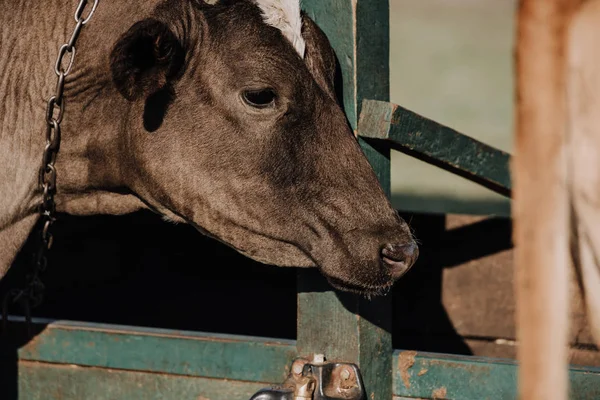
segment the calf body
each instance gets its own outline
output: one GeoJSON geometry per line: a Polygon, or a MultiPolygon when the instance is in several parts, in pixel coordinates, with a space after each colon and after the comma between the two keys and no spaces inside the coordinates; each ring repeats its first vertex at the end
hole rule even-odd
{"type": "MultiPolygon", "coordinates": [[[[335,56],[325,36],[309,18],[301,14],[296,0],[221,0],[212,5],[200,0],[140,1],[117,0],[101,3],[77,43],[77,59],[65,87],[66,106],[61,147],[57,161],[58,179],[57,210],[77,215],[126,213],[147,207],[173,221],[187,223],[256,260],[280,266],[318,267],[335,287],[362,293],[381,293],[410,268],[419,253],[408,227],[391,207],[359,147],[336,100],[334,88],[335,56]]],[[[0,116],[0,278],[6,271],[33,226],[41,194],[36,186],[43,147],[45,97],[54,91],[55,78],[53,68],[56,51],[73,25],[72,15],[77,2],[21,1],[0,4],[2,38],[0,50],[0,92],[5,99],[0,116]]]]}
{"type": "Polygon", "coordinates": [[[600,116],[598,112],[600,104],[596,94],[600,86],[600,57],[596,49],[597,38],[600,34],[600,0],[590,0],[580,7],[574,15],[571,22],[567,44],[568,48],[567,93],[568,119],[566,152],[568,159],[569,196],[571,213],[571,248],[575,268],[584,296],[588,311],[587,317],[596,343],[600,345],[600,199],[600,116]]]}

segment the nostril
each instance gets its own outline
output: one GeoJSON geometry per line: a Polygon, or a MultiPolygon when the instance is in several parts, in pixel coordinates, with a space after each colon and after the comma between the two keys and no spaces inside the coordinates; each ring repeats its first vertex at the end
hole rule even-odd
{"type": "Polygon", "coordinates": [[[382,248],[381,253],[382,257],[398,262],[405,261],[415,258],[418,254],[418,248],[415,243],[408,243],[406,244],[387,244],[382,248]]]}
{"type": "Polygon", "coordinates": [[[406,273],[415,262],[418,257],[419,252],[418,250],[418,246],[414,243],[394,244],[385,244],[381,250],[381,257],[383,264],[389,268],[393,277],[397,279],[406,273]]]}

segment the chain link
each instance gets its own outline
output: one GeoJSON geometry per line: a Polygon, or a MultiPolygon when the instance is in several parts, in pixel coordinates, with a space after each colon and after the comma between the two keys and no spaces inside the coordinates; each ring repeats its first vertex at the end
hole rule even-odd
{"type": "Polygon", "coordinates": [[[40,278],[40,273],[46,269],[47,263],[47,251],[51,248],[53,240],[51,228],[55,220],[56,205],[54,199],[56,188],[57,173],[55,164],[60,145],[61,135],[60,125],[63,119],[65,108],[65,100],[63,96],[65,81],[72,69],[76,53],[75,44],[83,26],[87,24],[96,10],[99,0],[81,0],[75,12],[76,25],[68,42],[60,46],[54,70],[58,78],[55,94],[48,99],[45,120],[46,125],[45,134],[45,145],[42,158],[42,165],[39,171],[39,187],[42,193],[42,200],[39,206],[39,211],[42,227],[37,250],[33,257],[33,267],[31,273],[26,276],[27,283],[25,289],[14,289],[9,291],[3,301],[2,308],[3,324],[7,322],[9,302],[16,303],[22,303],[28,323],[31,319],[30,309],[42,303],[44,286],[40,278]],[[69,53],[69,58],[66,70],[63,66],[63,59],[69,53]],[[85,9],[89,10],[88,15],[84,16],[85,9]],[[92,3],[91,9],[87,6],[92,3]]]}

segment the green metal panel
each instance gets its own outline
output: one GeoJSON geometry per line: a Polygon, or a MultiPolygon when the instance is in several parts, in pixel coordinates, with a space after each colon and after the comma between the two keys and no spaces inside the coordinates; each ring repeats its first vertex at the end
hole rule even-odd
{"type": "Polygon", "coordinates": [[[247,400],[256,392],[266,386],[259,383],[244,382],[142,372],[73,366],[64,366],[41,363],[24,362],[19,365],[18,399],[29,400],[161,400],[169,399],[178,400],[247,400]]]}
{"type": "MultiPolygon", "coordinates": [[[[469,356],[457,356],[440,354],[420,353],[412,351],[396,351],[394,355],[394,395],[402,397],[415,398],[459,400],[512,400],[517,399],[517,362],[510,360],[497,359],[469,356]]],[[[571,384],[570,395],[570,400],[595,400],[600,399],[600,368],[584,368],[570,367],[570,380],[571,384]]]]}
{"type": "Polygon", "coordinates": [[[511,187],[509,166],[510,158],[509,154],[480,142],[445,126],[391,103],[373,100],[364,100],[358,128],[359,136],[386,140],[392,145],[403,151],[481,184],[503,195],[510,196],[511,187]]]}
{"type": "MultiPolygon", "coordinates": [[[[357,363],[361,368],[369,398],[392,399],[391,356],[391,298],[381,298],[371,302],[353,295],[341,294],[333,290],[317,271],[300,270],[298,281],[298,351],[300,355],[309,355],[313,353],[324,353],[328,359],[357,363]]],[[[389,2],[385,0],[303,0],[303,7],[309,16],[323,29],[336,52],[343,78],[343,103],[350,125],[356,130],[359,108],[363,97],[384,100],[389,100],[389,2]]],[[[389,148],[378,148],[361,139],[360,143],[387,194],[390,190],[390,169],[389,148]]]]}
{"type": "MultiPolygon", "coordinates": [[[[19,360],[36,361],[60,364],[73,364],[125,370],[131,370],[254,382],[281,383],[287,375],[289,367],[296,354],[295,342],[260,338],[186,332],[79,323],[56,322],[48,324],[42,332],[18,350],[19,360]]],[[[5,353],[0,355],[5,360],[12,356],[5,353]]]]}

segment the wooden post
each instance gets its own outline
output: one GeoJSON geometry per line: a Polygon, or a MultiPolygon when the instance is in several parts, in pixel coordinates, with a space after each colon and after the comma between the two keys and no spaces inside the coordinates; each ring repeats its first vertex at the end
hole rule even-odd
{"type": "MultiPolygon", "coordinates": [[[[315,353],[322,353],[329,359],[357,363],[363,375],[368,399],[391,400],[392,394],[391,296],[368,301],[356,296],[337,293],[315,270],[300,270],[298,280],[298,350],[300,355],[309,356],[315,353]]],[[[389,101],[389,0],[303,0],[303,7],[312,19],[324,30],[336,52],[343,77],[343,100],[346,113],[351,126],[356,130],[360,104],[363,98],[389,101]]],[[[390,168],[389,151],[377,149],[361,139],[362,147],[375,170],[385,191],[389,194],[390,186],[390,168]]]]}
{"type": "Polygon", "coordinates": [[[559,400],[567,398],[568,381],[567,368],[569,258],[568,253],[568,207],[566,182],[565,133],[566,118],[565,101],[565,43],[567,22],[579,0],[521,0],[518,11],[516,61],[517,87],[515,155],[513,166],[513,211],[516,273],[517,317],[517,336],[520,343],[518,356],[519,362],[520,398],[524,400],[548,399],[559,400]]]}

